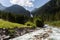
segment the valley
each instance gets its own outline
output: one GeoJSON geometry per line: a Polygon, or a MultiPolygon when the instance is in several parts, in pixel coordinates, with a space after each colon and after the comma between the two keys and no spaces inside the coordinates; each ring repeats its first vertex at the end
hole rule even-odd
{"type": "MultiPolygon", "coordinates": [[[[58,0],[51,0],[49,1],[42,6],[37,8],[36,6],[36,8],[35,7],[30,7],[33,8],[35,8],[35,9],[34,10],[30,9],[31,10],[33,11],[30,11],[25,8],[25,6],[21,6],[21,5],[14,4],[8,7],[4,7],[1,3],[0,6],[0,40],[60,40],[60,1],[58,0]]],[[[30,3],[29,7],[32,5],[33,6],[31,2],[30,3]]],[[[34,5],[37,6],[36,4],[34,5]]],[[[27,6],[29,5],[25,5],[27,6]]]]}

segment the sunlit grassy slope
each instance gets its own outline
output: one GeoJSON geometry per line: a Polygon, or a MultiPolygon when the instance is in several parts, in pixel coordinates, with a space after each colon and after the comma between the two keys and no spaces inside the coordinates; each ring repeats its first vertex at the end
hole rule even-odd
{"type": "Polygon", "coordinates": [[[33,27],[31,26],[24,25],[22,24],[14,23],[7,21],[0,19],[0,28],[10,28],[19,27],[17,28],[26,27],[33,27]]]}
{"type": "Polygon", "coordinates": [[[45,22],[45,24],[48,24],[53,26],[60,27],[60,21],[54,21],[52,22],[45,22]]]}

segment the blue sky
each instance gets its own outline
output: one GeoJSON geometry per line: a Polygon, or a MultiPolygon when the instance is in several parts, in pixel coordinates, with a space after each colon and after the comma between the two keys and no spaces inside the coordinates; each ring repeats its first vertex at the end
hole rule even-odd
{"type": "Polygon", "coordinates": [[[49,1],[50,0],[0,0],[0,3],[4,6],[9,7],[15,4],[22,6],[28,10],[30,11],[34,9],[35,8],[41,7],[43,5],[49,1]]]}

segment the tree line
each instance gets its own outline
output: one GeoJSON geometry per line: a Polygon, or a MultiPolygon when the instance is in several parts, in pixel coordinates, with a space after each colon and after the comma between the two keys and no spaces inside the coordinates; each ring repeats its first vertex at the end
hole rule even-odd
{"type": "Polygon", "coordinates": [[[10,12],[0,11],[0,19],[2,19],[13,22],[19,23],[23,24],[28,21],[29,17],[28,17],[25,15],[15,14],[10,12]]]}

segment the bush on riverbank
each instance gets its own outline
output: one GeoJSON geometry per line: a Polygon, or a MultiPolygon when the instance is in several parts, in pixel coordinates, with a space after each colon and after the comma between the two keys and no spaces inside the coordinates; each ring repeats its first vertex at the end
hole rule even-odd
{"type": "Polygon", "coordinates": [[[25,25],[30,26],[32,26],[32,28],[36,28],[36,24],[33,22],[28,21],[28,22],[25,23],[25,25]]]}
{"type": "Polygon", "coordinates": [[[42,18],[40,16],[36,16],[35,18],[34,16],[34,22],[37,27],[43,27],[44,26],[44,22],[42,18]]]}
{"type": "Polygon", "coordinates": [[[43,27],[44,25],[44,23],[42,21],[38,20],[36,20],[36,26],[39,27],[43,27]]]}

